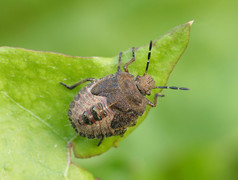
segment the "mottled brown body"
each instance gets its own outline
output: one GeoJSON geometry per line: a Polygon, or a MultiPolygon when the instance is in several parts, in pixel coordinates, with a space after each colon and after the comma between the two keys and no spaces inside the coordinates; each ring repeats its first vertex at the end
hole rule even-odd
{"type": "Polygon", "coordinates": [[[139,116],[143,115],[147,105],[152,107],[156,107],[158,97],[163,95],[156,93],[154,97],[154,102],[150,102],[146,97],[146,95],[150,95],[152,89],[165,88],[187,90],[189,88],[184,88],[161,86],[155,87],[155,82],[151,76],[147,74],[149,65],[149,61],[151,54],[152,42],[151,40],[149,47],[148,59],[144,75],[135,77],[129,73],[128,66],[135,61],[135,55],[134,48],[132,48],[132,59],[124,65],[124,72],[122,72],[120,68],[121,64],[121,60],[122,52],[119,56],[118,67],[117,73],[109,75],[100,79],[87,78],[71,86],[61,83],[70,90],[87,81],[92,81],[86,87],[82,88],[80,92],[74,97],[74,99],[70,105],[70,110],[68,111],[69,119],[74,129],[80,136],[89,138],[90,139],[96,138],[101,139],[97,146],[100,145],[104,137],[107,137],[119,135],[123,135],[126,131],[128,127],[136,125],[139,116]]]}
{"type": "Polygon", "coordinates": [[[127,127],[135,125],[137,118],[143,114],[145,110],[147,104],[147,100],[140,92],[137,87],[136,82],[134,76],[128,73],[124,72],[118,72],[115,74],[109,75],[101,79],[96,80],[92,82],[82,89],[74,98],[73,102],[70,104],[69,117],[73,127],[80,136],[91,138],[89,139],[96,138],[109,137],[113,135],[123,135],[126,131],[127,127]]]}

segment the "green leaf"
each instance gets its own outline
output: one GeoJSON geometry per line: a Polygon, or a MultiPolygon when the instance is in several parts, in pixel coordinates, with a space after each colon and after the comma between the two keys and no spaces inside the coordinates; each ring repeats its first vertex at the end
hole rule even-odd
{"type": "MultiPolygon", "coordinates": [[[[54,179],[64,178],[72,179],[81,177],[85,179],[93,179],[93,176],[83,169],[71,164],[67,172],[67,143],[73,139],[74,149],[78,156],[82,158],[90,157],[104,153],[113,146],[118,146],[120,141],[128,136],[145,118],[151,108],[147,107],[146,112],[139,118],[136,126],[129,128],[123,137],[112,137],[104,139],[103,143],[98,148],[96,145],[99,141],[80,137],[74,138],[75,132],[71,126],[67,116],[68,107],[73,98],[85,84],[70,91],[58,83],[63,81],[67,84],[73,84],[81,80],[89,77],[94,78],[100,78],[115,73],[117,69],[118,55],[112,58],[96,57],[78,57],[68,56],[61,54],[35,51],[17,48],[0,47],[0,97],[0,145],[1,149],[0,160],[0,164],[3,168],[0,172],[1,177],[25,179],[36,179],[40,176],[41,178],[54,179]]],[[[192,22],[188,22],[175,28],[170,32],[159,39],[153,42],[152,53],[148,72],[155,80],[157,85],[165,85],[171,72],[182,54],[186,48],[189,40],[190,29],[192,22]]],[[[129,66],[129,70],[134,76],[143,74],[146,66],[148,50],[148,45],[136,48],[136,61],[129,66]]],[[[132,55],[131,48],[127,51],[123,52],[122,61],[122,65],[131,59],[132,55]]],[[[155,92],[159,92],[159,90],[155,90],[149,98],[151,101],[155,92]]]]}

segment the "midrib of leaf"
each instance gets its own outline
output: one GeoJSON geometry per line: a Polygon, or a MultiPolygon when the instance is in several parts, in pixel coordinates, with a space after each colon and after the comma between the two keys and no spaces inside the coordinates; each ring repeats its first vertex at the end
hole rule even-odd
{"type": "Polygon", "coordinates": [[[51,131],[58,136],[61,140],[65,141],[65,139],[56,131],[55,130],[52,126],[51,126],[45,121],[38,116],[28,109],[24,107],[20,104],[11,98],[7,93],[8,92],[0,91],[1,94],[5,96],[12,102],[17,105],[20,109],[22,109],[33,116],[33,117],[43,124],[47,127],[48,127],[50,131],[51,131]]]}

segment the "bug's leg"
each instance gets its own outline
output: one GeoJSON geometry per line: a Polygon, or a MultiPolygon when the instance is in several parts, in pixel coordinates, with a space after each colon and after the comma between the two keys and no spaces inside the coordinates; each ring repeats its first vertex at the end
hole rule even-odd
{"type": "Polygon", "coordinates": [[[96,145],[99,146],[100,146],[104,138],[104,136],[102,136],[98,144],[96,145]]]}
{"type": "Polygon", "coordinates": [[[61,84],[67,88],[69,89],[73,89],[79,85],[85,82],[89,81],[93,81],[96,79],[94,78],[89,78],[82,80],[75,84],[71,86],[66,85],[65,83],[61,82],[59,83],[61,84]]]}
{"type": "Polygon", "coordinates": [[[135,54],[134,49],[136,48],[132,47],[132,59],[125,64],[124,67],[124,71],[129,73],[128,68],[129,65],[135,61],[135,54]]]}
{"type": "Polygon", "coordinates": [[[157,100],[159,96],[162,97],[163,97],[165,96],[158,93],[156,93],[154,97],[154,102],[153,103],[151,102],[147,99],[148,103],[147,104],[152,107],[156,107],[157,103],[157,100]]]}
{"type": "Polygon", "coordinates": [[[118,68],[118,72],[121,72],[120,65],[121,67],[121,60],[122,52],[120,52],[119,56],[118,65],[117,70],[118,68]]]}

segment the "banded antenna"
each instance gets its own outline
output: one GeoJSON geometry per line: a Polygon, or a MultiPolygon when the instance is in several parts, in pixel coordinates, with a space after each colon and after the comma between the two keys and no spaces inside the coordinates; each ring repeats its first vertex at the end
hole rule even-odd
{"type": "Polygon", "coordinates": [[[181,87],[169,86],[171,87],[167,86],[157,86],[153,89],[167,89],[180,90],[191,90],[189,88],[181,87]]]}
{"type": "Polygon", "coordinates": [[[148,58],[146,68],[144,75],[146,75],[149,67],[149,62],[151,55],[152,44],[152,40],[151,39],[149,47],[148,58]]]}
{"type": "Polygon", "coordinates": [[[120,66],[121,68],[121,62],[122,52],[120,52],[118,62],[118,68],[117,66],[118,72],[121,72],[120,66]]]}

